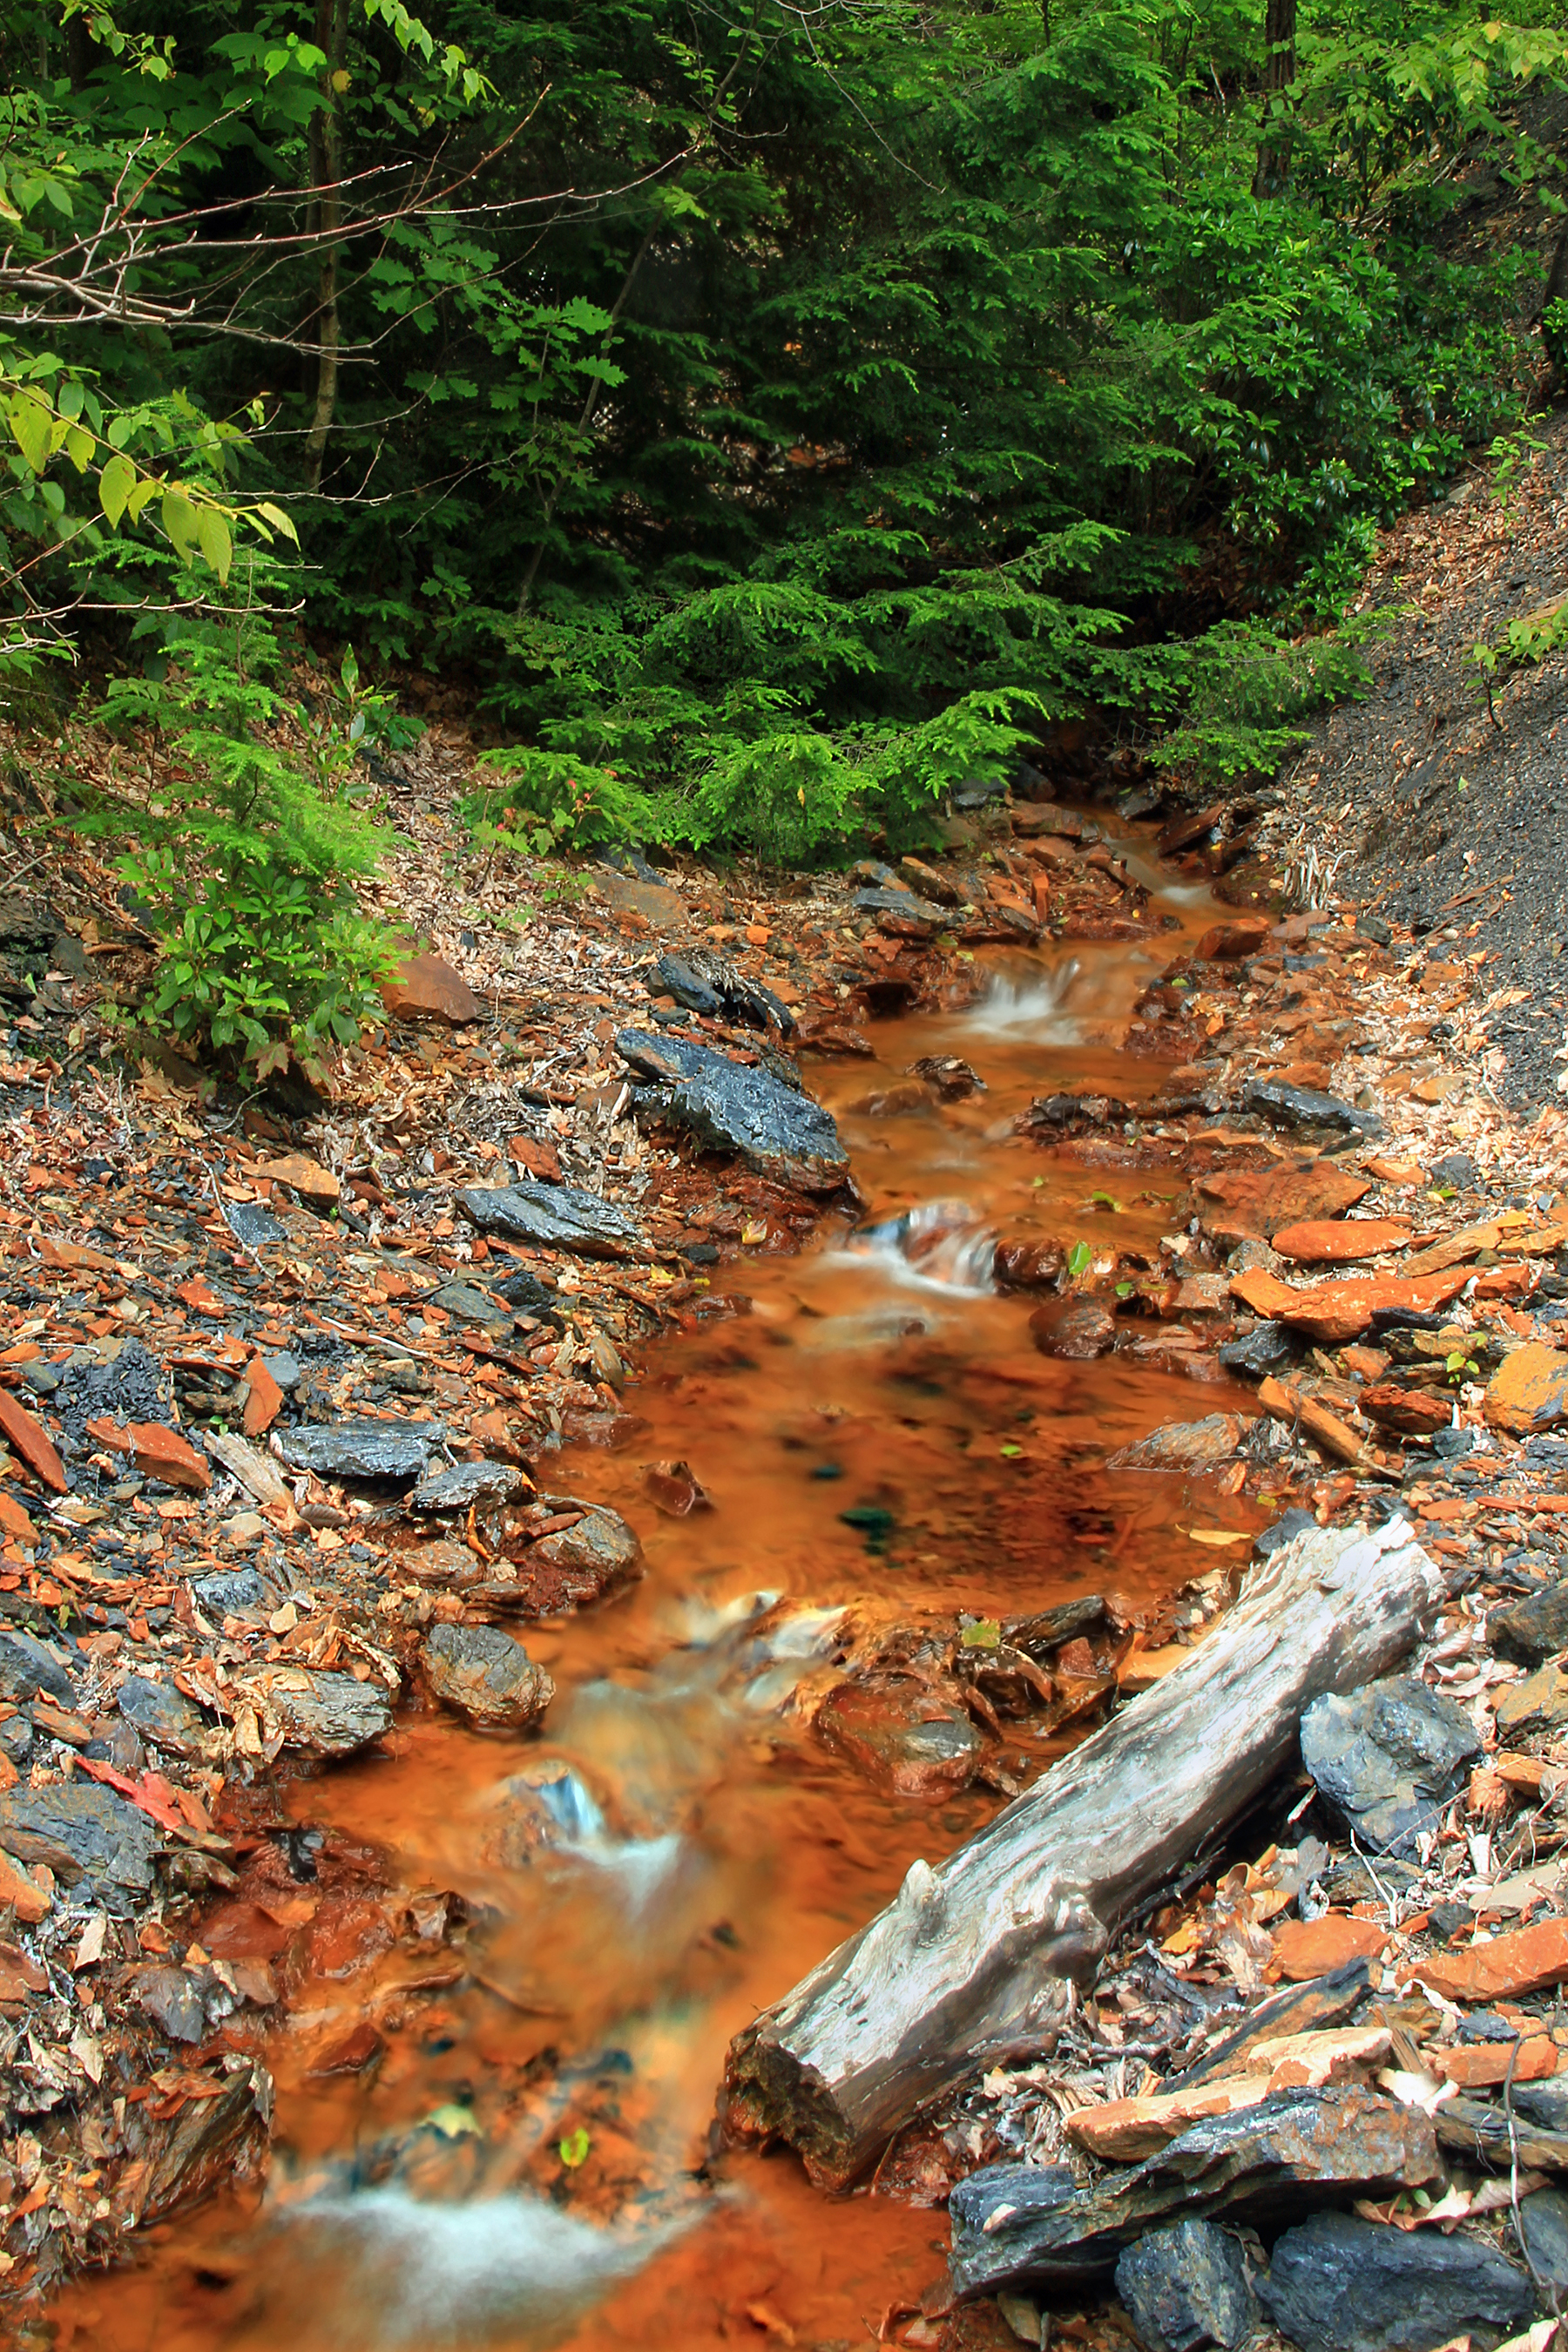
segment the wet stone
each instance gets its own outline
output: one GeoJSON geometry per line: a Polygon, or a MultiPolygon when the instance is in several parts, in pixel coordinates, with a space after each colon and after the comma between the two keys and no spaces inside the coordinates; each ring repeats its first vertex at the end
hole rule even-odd
{"type": "Polygon", "coordinates": [[[1030,1316],[1029,1328],[1035,1348],[1045,1356],[1073,1360],[1089,1360],[1109,1353],[1116,1338],[1115,1317],[1096,1298],[1067,1298],[1040,1307],[1030,1316]]]}
{"type": "Polygon", "coordinates": [[[1295,1087],[1279,1080],[1255,1079],[1248,1081],[1242,1090],[1242,1107],[1266,1118],[1271,1125],[1299,1130],[1322,1130],[1379,1138],[1385,1132],[1381,1118],[1318,1090],[1295,1087]]]}
{"type": "Polygon", "coordinates": [[[1206,2346],[1235,2347],[1258,2325],[1261,2316],[1237,2241],[1215,2224],[1191,2220],[1150,2233],[1121,2255],[1115,2273],[1116,2288],[1148,2352],[1195,2352],[1206,2346]]]}
{"type": "Polygon", "coordinates": [[[842,1684],[818,1710],[815,1728],[825,1745],[866,1773],[890,1795],[932,1801],[946,1798],[966,1785],[985,1752],[985,1742],[963,1705],[945,1701],[913,1679],[890,1678],[842,1684]]]}
{"type": "Polygon", "coordinates": [[[548,1672],[530,1660],[523,1645],[493,1626],[447,1623],[434,1628],[424,1647],[425,1671],[433,1694],[479,1724],[520,1730],[540,1720],[554,1696],[554,1684],[548,1672]]]}
{"type": "Polygon", "coordinates": [[[453,1318],[459,1324],[480,1327],[498,1334],[510,1334],[513,1319],[512,1314],[493,1294],[472,1284],[454,1281],[442,1284],[428,1295],[430,1304],[453,1318]]]}
{"type": "Polygon", "coordinates": [[[580,1608],[642,1573],[640,1544],[633,1530],[619,1515],[602,1506],[584,1507],[568,1498],[540,1496],[538,1507],[552,1515],[583,1508],[584,1516],[570,1527],[542,1537],[530,1549],[520,1565],[520,1577],[527,1578],[532,1589],[529,1604],[540,1614],[580,1608]]]}
{"type": "Polygon", "coordinates": [[[1221,1346],[1216,1352],[1219,1363],[1228,1371],[1258,1380],[1295,1366],[1303,1352],[1301,1340],[1285,1324],[1276,1321],[1262,1321],[1250,1333],[1221,1346]]]}
{"type": "Polygon", "coordinates": [[[1336,2213],[1319,2215],[1289,2231],[1275,2243],[1268,2273],[1258,2284],[1261,2298],[1280,2331],[1298,2345],[1324,2352],[1431,2352],[1460,2334],[1490,2343],[1530,2318],[1535,2295],[1527,2274],[1488,2245],[1458,2233],[1447,2238],[1435,2230],[1406,2231],[1336,2213]]]}
{"type": "Polygon", "coordinates": [[[362,1684],[347,1674],[289,1668],[264,1671],[247,1683],[237,1680],[233,1686],[239,1696],[253,1690],[282,1729],[287,1748],[320,1755],[340,1755],[353,1752],[389,1730],[394,1717],[385,1687],[373,1680],[362,1684]]]}
{"type": "Polygon", "coordinates": [[[529,1487],[529,1481],[521,1470],[507,1464],[485,1461],[459,1465],[423,1477],[405,1499],[405,1508],[412,1514],[459,1514],[478,1505],[503,1505],[529,1487]]]}
{"type": "Polygon", "coordinates": [[[1139,1469],[1178,1472],[1200,1471],[1232,1458],[1247,1424],[1237,1415],[1215,1413],[1194,1422],[1165,1425],[1108,1457],[1108,1469],[1139,1469]]]}
{"type": "Polygon", "coordinates": [[[132,1675],[121,1685],[115,1698],[120,1712],[142,1738],[184,1756],[198,1756],[205,1752],[208,1731],[200,1709],[180,1691],[170,1685],[132,1675]]]}
{"type": "Polygon", "coordinates": [[[795,1026],[795,1016],[773,992],[738,971],[734,965],[704,950],[693,950],[685,958],[667,951],[660,957],[650,977],[651,992],[672,995],[677,1003],[706,1018],[721,1017],[763,1029],[774,1028],[786,1036],[795,1026]]]}
{"type": "Polygon", "coordinates": [[[1544,2189],[1524,2198],[1520,2204],[1519,2220],[1529,2263],[1547,2288],[1561,2294],[1568,2290],[1568,2198],[1561,2189],[1544,2189]]]}
{"type": "Polygon", "coordinates": [[[1418,1833],[1437,1828],[1444,1810],[1461,1786],[1467,1767],[1480,1752],[1480,1740],[1469,1717],[1457,1703],[1433,1691],[1415,1676],[1392,1676],[1344,1696],[1328,1695],[1314,1701],[1302,1717],[1300,1741],[1303,1766],[1337,1815],[1363,1842],[1379,1852],[1412,1853],[1418,1833]]]}
{"type": "Polygon", "coordinates": [[[616,1034],[616,1050],[638,1075],[669,1089],[659,1114],[708,1147],[736,1151],[757,1172],[811,1190],[837,1189],[849,1159],[830,1113],[763,1067],[745,1066],[685,1040],[625,1029],[616,1034]]]}
{"type": "Polygon", "coordinates": [[[1561,1580],[1540,1592],[1488,1613],[1487,1640],[1498,1656],[1511,1663],[1533,1667],[1568,1649],[1568,1580],[1561,1580]]]}
{"type": "Polygon", "coordinates": [[[23,1863],[42,1862],[68,1885],[84,1879],[96,1897],[110,1910],[124,1913],[132,1896],[147,1893],[153,1885],[153,1858],[158,1843],[156,1828],[147,1815],[103,1786],[76,1783],[34,1790],[17,1788],[0,1795],[0,1847],[23,1863]]]}
{"type": "Polygon", "coordinates": [[[221,1622],[223,1617],[261,1613],[275,1605],[271,1589],[258,1570],[250,1567],[229,1570],[219,1570],[190,1580],[192,1591],[204,1612],[221,1622]]]}
{"type": "Polygon", "coordinates": [[[469,1187],[458,1194],[458,1206],[478,1228],[543,1246],[563,1248],[578,1255],[616,1258],[630,1255],[640,1244],[639,1231],[618,1207],[598,1196],[574,1187],[531,1183],[498,1188],[469,1187]]]}
{"type": "Polygon", "coordinates": [[[75,1708],[78,1696],[70,1675],[47,1647],[33,1636],[20,1632],[0,1634],[0,1696],[19,1703],[29,1703],[41,1690],[68,1708],[75,1708]]]}
{"type": "Polygon", "coordinates": [[[366,1419],[287,1431],[281,1440],[285,1460],[293,1467],[326,1478],[409,1483],[423,1475],[431,1459],[442,1449],[446,1435],[444,1424],[366,1419]]]}

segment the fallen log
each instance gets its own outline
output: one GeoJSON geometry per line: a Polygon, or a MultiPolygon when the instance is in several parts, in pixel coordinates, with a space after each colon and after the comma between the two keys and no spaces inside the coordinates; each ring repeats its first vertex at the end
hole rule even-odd
{"type": "Polygon", "coordinates": [[[732,2041],[721,2102],[721,2124],[731,2139],[783,2139],[796,2149],[818,2185],[839,2188],[858,2177],[914,2112],[965,2075],[1040,2045],[1067,2011],[1070,1986],[1089,1981],[1118,1926],[1267,1785],[1294,1751],[1302,1710],[1321,1694],[1345,1692],[1387,1671],[1409,1648],[1420,1619],[1442,1598],[1442,1580],[1405,1521],[1375,1530],[1313,1530],[1283,1546],[1250,1575],[1235,1607],[1186,1661],[1055,1767],[938,1869],[916,1860],[893,1902],[732,2041]]]}

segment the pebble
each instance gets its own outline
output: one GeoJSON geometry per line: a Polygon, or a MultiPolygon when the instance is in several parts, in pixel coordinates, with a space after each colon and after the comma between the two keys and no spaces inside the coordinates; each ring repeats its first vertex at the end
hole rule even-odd
{"type": "Polygon", "coordinates": [[[486,1625],[443,1623],[434,1628],[424,1644],[424,1666],[433,1694],[482,1726],[521,1729],[541,1719],[554,1696],[554,1682],[543,1668],[531,1661],[524,1646],[499,1629],[486,1625]]]}

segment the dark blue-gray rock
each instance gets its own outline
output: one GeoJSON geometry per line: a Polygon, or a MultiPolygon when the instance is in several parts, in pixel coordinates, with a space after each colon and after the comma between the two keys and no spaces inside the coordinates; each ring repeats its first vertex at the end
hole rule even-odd
{"type": "Polygon", "coordinates": [[[1497,1655],[1511,1663],[1531,1667],[1568,1649],[1568,1580],[1563,1580],[1533,1595],[1489,1612],[1487,1620],[1487,1641],[1497,1655]]]}
{"type": "Polygon", "coordinates": [[[277,1723],[288,1748],[322,1756],[350,1754],[389,1730],[394,1716],[384,1685],[372,1679],[361,1684],[351,1674],[289,1667],[260,1668],[232,1685],[237,1698],[252,1697],[262,1717],[277,1723]]]}
{"type": "Polygon", "coordinates": [[[445,1312],[461,1325],[481,1328],[498,1335],[510,1334],[514,1318],[509,1308],[489,1291],[466,1282],[453,1281],[443,1284],[428,1294],[428,1303],[445,1312]]]}
{"type": "Polygon", "coordinates": [[[1481,1754],[1481,1742],[1471,1719],[1457,1703],[1433,1691],[1415,1676],[1389,1676],[1342,1696],[1331,1694],[1313,1701],[1301,1718],[1301,1761],[1322,1796],[1347,1828],[1377,1853],[1413,1853],[1416,1836],[1436,1829],[1446,1808],[1465,1781],[1467,1767],[1481,1754]]]}
{"type": "Polygon", "coordinates": [[[648,980],[650,992],[668,994],[688,1009],[708,1018],[723,1018],[763,1029],[773,1027],[785,1035],[795,1027],[795,1016],[774,993],[722,959],[700,949],[684,957],[669,952],[662,953],[648,980]]]}
{"type": "Polygon", "coordinates": [[[1075,2190],[1070,2173],[1017,2165],[993,2166],[973,2175],[952,2192],[950,2282],[956,2299],[966,2299],[1016,2284],[1078,2281],[1110,2271],[1122,2251],[1163,2221],[1215,2219],[1223,2213],[1262,2226],[1319,2206],[1403,2188],[1430,2187],[1442,2174],[1432,2122],[1423,2112],[1352,2085],[1278,2093],[1257,2105],[1198,2123],[1142,2166],[1108,2177],[1092,2188],[1075,2190]]]}
{"type": "Polygon", "coordinates": [[[284,1458],[291,1466],[324,1478],[410,1483],[420,1477],[445,1444],[445,1424],[364,1418],[284,1431],[279,1439],[284,1458]]]}
{"type": "Polygon", "coordinates": [[[263,1357],[265,1368],[278,1387],[286,1393],[298,1387],[302,1377],[302,1368],[298,1357],[291,1350],[280,1349],[263,1357]]]}
{"type": "Polygon", "coordinates": [[[1323,1092],[1298,1087],[1278,1080],[1252,1079],[1242,1088],[1242,1108],[1264,1118],[1272,1125],[1296,1129],[1323,1129],[1346,1134],[1359,1133],[1374,1139],[1384,1132],[1383,1120],[1374,1113],[1363,1110],[1323,1092]]]}
{"type": "Polygon", "coordinates": [[[1479,1171],[1476,1164],[1469,1155],[1460,1152],[1453,1152],[1440,1157],[1433,1161],[1427,1171],[1428,1181],[1433,1186],[1464,1192],[1473,1190],[1478,1183],[1479,1171]]]}
{"type": "Polygon", "coordinates": [[[228,1615],[238,1617],[269,1612],[277,1604],[275,1593],[258,1570],[250,1566],[235,1570],[221,1570],[190,1580],[192,1591],[204,1612],[220,1620],[228,1615]]]}
{"type": "Polygon", "coordinates": [[[615,1204],[581,1189],[530,1181],[508,1187],[466,1189],[458,1195],[460,1209],[481,1232],[494,1232],[541,1246],[563,1248],[578,1255],[600,1258],[622,1258],[637,1253],[643,1240],[635,1223],[615,1204]]]}
{"type": "Polygon", "coordinates": [[[934,933],[947,925],[952,919],[942,907],[921,898],[907,888],[894,887],[858,889],[851,897],[851,905],[857,911],[879,917],[889,916],[934,933]]]}
{"type": "Polygon", "coordinates": [[[1433,1452],[1445,1459],[1461,1459],[1475,1452],[1488,1450],[1480,1433],[1468,1426],[1432,1432],[1429,1442],[1433,1452]]]}
{"type": "Polygon", "coordinates": [[[1355,928],[1357,935],[1369,940],[1381,947],[1387,948],[1392,945],[1393,936],[1391,928],[1384,918],[1369,910],[1358,917],[1355,928]]]}
{"type": "Polygon", "coordinates": [[[1527,2273],[1481,2242],[1433,2230],[1405,2231],[1338,2213],[1313,2216],[1276,2241],[1268,2274],[1259,2280],[1258,2294],[1280,2331],[1305,2352],[1430,2352],[1461,2333],[1490,2341],[1523,2324],[1534,2311],[1536,2296],[1527,2273]]]}
{"type": "Polygon", "coordinates": [[[1543,2189],[1523,2198],[1519,2208],[1519,2223],[1528,2261],[1535,2275],[1550,2289],[1561,2294],[1568,2288],[1568,2198],[1561,2189],[1543,2189]]]}
{"type": "Polygon", "coordinates": [[[129,1338],[119,1346],[110,1361],[100,1361],[94,1350],[77,1349],[67,1362],[53,1399],[53,1409],[62,1426],[69,1450],[91,1444],[86,1437],[86,1423],[101,1415],[121,1425],[139,1422],[174,1426],[172,1376],[139,1339],[129,1338]]]}
{"type": "Polygon", "coordinates": [[[1117,2292],[1148,2352],[1194,2352],[1206,2346],[1235,2347],[1259,2324],[1261,2316],[1236,2238],[1205,2221],[1184,2221],[1149,2233],[1121,2255],[1114,2272],[1117,2292]]]}
{"type": "Polygon", "coordinates": [[[1313,1530],[1318,1523],[1312,1514],[1299,1508],[1294,1508],[1284,1513],[1280,1518],[1260,1532],[1254,1538],[1254,1549],[1260,1558],[1267,1558],[1300,1535],[1313,1530]]]}
{"type": "Polygon", "coordinates": [[[63,1376],[60,1368],[43,1360],[25,1364],[19,1368],[23,1381],[34,1393],[43,1396],[52,1396],[60,1386],[63,1376]]]}
{"type": "Polygon", "coordinates": [[[25,1769],[30,1762],[35,1741],[35,1732],[30,1714],[19,1709],[0,1722],[0,1751],[19,1769],[25,1769]]]}
{"type": "Polygon", "coordinates": [[[1527,2084],[1516,2082],[1511,2090],[1512,2104],[1521,2113],[1547,2130],[1568,2135],[1568,2073],[1527,2084]]]}
{"type": "Polygon", "coordinates": [[[1268,1321],[1258,1324],[1252,1331],[1218,1348],[1218,1362],[1228,1371],[1258,1381],[1300,1362],[1305,1343],[1289,1326],[1277,1322],[1268,1321]]]}
{"type": "Polygon", "coordinates": [[[149,1892],[153,1883],[153,1860],[158,1843],[155,1826],[145,1813],[101,1785],[76,1782],[34,1790],[18,1787],[0,1795],[0,1847],[24,1862],[42,1862],[68,1885],[84,1881],[105,1908],[124,1913],[132,1896],[149,1892]]]}
{"type": "Polygon", "coordinates": [[[563,1568],[578,1570],[601,1580],[605,1591],[640,1570],[641,1555],[639,1540],[626,1521],[609,1507],[568,1496],[539,1496],[537,1507],[552,1516],[581,1509],[584,1516],[574,1525],[542,1538],[532,1546],[531,1554],[563,1568]]]}
{"type": "Polygon", "coordinates": [[[226,1202],[222,1204],[226,1220],[240,1243],[250,1250],[258,1250],[285,1237],[285,1229],[281,1223],[258,1203],[233,1202],[226,1202]]]}
{"type": "Polygon", "coordinates": [[[29,1703],[41,1690],[68,1708],[74,1708],[78,1702],[74,1683],[64,1666],[45,1644],[28,1633],[16,1632],[0,1634],[0,1696],[15,1703],[29,1703]]]}
{"type": "Polygon", "coordinates": [[[502,1505],[529,1488],[530,1482],[520,1469],[499,1462],[463,1463],[424,1477],[407,1496],[404,1507],[411,1513],[437,1515],[465,1513],[470,1507],[502,1505]]]}
{"type": "Polygon", "coordinates": [[[558,1292],[531,1274],[520,1270],[498,1281],[492,1286],[497,1295],[515,1310],[530,1315],[537,1321],[548,1321],[562,1328],[561,1300],[558,1292]]]}
{"type": "Polygon", "coordinates": [[[737,1151],[755,1171],[807,1191],[836,1191],[844,1180],[849,1158],[830,1114],[764,1067],[745,1066],[685,1039],[626,1029],[616,1035],[616,1049],[632,1068],[664,1089],[660,1115],[710,1148],[737,1151]]]}
{"type": "Polygon", "coordinates": [[[202,1984],[182,1969],[174,1966],[156,1965],[139,1968],[134,1973],[133,1990],[138,2003],[172,2040],[191,2043],[202,2042],[207,2032],[206,2008],[202,1984]]]}
{"type": "Polygon", "coordinates": [[[116,1696],[118,1709],[142,1737],[183,1756],[199,1757],[207,1750],[208,1728],[199,1707],[172,1685],[132,1675],[121,1684],[116,1696]]]}
{"type": "Polygon", "coordinates": [[[523,1645],[494,1626],[441,1622],[433,1628],[424,1646],[425,1676],[434,1695],[479,1725],[499,1728],[522,1729],[540,1720],[554,1696],[554,1681],[543,1668],[531,1661],[523,1645]]]}

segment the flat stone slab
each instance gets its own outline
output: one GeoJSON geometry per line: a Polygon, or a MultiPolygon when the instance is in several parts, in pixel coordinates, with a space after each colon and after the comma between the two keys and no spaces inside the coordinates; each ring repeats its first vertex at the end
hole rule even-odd
{"type": "Polygon", "coordinates": [[[1329,1094],[1273,1080],[1253,1078],[1242,1088],[1242,1107],[1268,1119],[1271,1125],[1302,1130],[1327,1130],[1345,1134],[1358,1133],[1375,1139],[1384,1136],[1384,1122],[1373,1111],[1364,1111],[1329,1094]]]}
{"type": "Polygon", "coordinates": [[[648,981],[651,992],[673,996],[677,1003],[708,1019],[722,1017],[764,1029],[772,1025],[786,1035],[796,1026],[795,1015],[772,991],[742,973],[726,961],[700,950],[682,957],[668,951],[661,955],[648,981]]]}
{"type": "Polygon", "coordinates": [[[75,1709],[79,1700],[71,1676],[48,1648],[34,1637],[19,1631],[0,1634],[0,1696],[20,1704],[29,1703],[41,1689],[68,1709],[75,1709]]]}
{"type": "Polygon", "coordinates": [[[1406,1246],[1413,1236],[1409,1223],[1392,1220],[1310,1220],[1276,1229],[1272,1245],[1280,1255],[1305,1265],[1352,1264],[1406,1246]]]}
{"type": "MultiPolygon", "coordinates": [[[[1468,1268],[1459,1268],[1407,1279],[1393,1276],[1373,1276],[1298,1286],[1281,1281],[1263,1269],[1256,1266],[1231,1280],[1232,1295],[1258,1316],[1301,1329],[1326,1347],[1339,1346],[1370,1329],[1376,1315],[1398,1309],[1433,1313],[1454,1299],[1469,1277],[1468,1268]]],[[[1568,1356],[1561,1360],[1568,1373],[1568,1356]]]]}
{"type": "Polygon", "coordinates": [[[380,988],[384,1006],[394,1018],[436,1018],[456,1027],[482,1020],[485,1009],[472,990],[447,961],[437,954],[420,954],[405,959],[380,988]]]}
{"type": "Polygon", "coordinates": [[[367,1418],[287,1431],[280,1439],[285,1460],[293,1467],[324,1477],[408,1483],[419,1478],[445,1443],[445,1424],[386,1421],[367,1418]]]}
{"type": "Polygon", "coordinates": [[[1248,1424],[1237,1415],[1215,1413],[1194,1422],[1165,1425],[1108,1457],[1107,1469],[1142,1469],[1170,1472],[1197,1472],[1231,1458],[1248,1424]]]}
{"type": "Polygon", "coordinates": [[[507,1334],[512,1329],[513,1315],[492,1292],[468,1282],[451,1281],[437,1286],[422,1303],[435,1307],[462,1325],[480,1328],[496,1334],[507,1334]]]}
{"type": "Polygon", "coordinates": [[[1485,1417],[1490,1425],[1510,1433],[1524,1435],[1555,1426],[1568,1419],[1568,1353],[1530,1340],[1510,1352],[1488,1383],[1484,1403],[1485,1417]]]}
{"type": "Polygon", "coordinates": [[[540,1245],[563,1248],[575,1255],[598,1258],[621,1258],[636,1254],[643,1244],[638,1228],[620,1208],[598,1196],[575,1188],[533,1183],[497,1188],[470,1187],[458,1193],[458,1205],[478,1228],[540,1245]]]}
{"type": "Polygon", "coordinates": [[[0,1846],[22,1862],[43,1863],[68,1885],[84,1880],[104,1906],[120,1914],[129,1909],[131,1896],[147,1893],[153,1885],[153,1862],[158,1843],[156,1828],[147,1814],[100,1784],[75,1783],[35,1790],[19,1787],[0,1795],[0,1846]]]}
{"type": "Polygon", "coordinates": [[[119,1711],[142,1737],[182,1756],[199,1757],[205,1752],[208,1738],[207,1725],[198,1706],[170,1684],[156,1683],[138,1675],[129,1675],[115,1694],[119,1711]]]}
{"type": "Polygon", "coordinates": [[[281,1666],[264,1669],[235,1683],[236,1692],[254,1698],[283,1732],[285,1747],[323,1756],[348,1755],[390,1729],[394,1715],[386,1689],[375,1680],[360,1683],[350,1674],[281,1666]]]}
{"type": "Polygon", "coordinates": [[[412,1514],[461,1514],[476,1505],[502,1505],[530,1487],[525,1473],[508,1464],[484,1461],[461,1464],[423,1477],[407,1497],[404,1507],[412,1514]]]}
{"type": "Polygon", "coordinates": [[[638,1075],[668,1090],[661,1114],[710,1148],[736,1151],[755,1171],[811,1192],[837,1189],[849,1159],[830,1113],[763,1066],[745,1066],[687,1040],[627,1029],[616,1034],[616,1050],[638,1075]]]}
{"type": "Polygon", "coordinates": [[[1564,1579],[1529,1597],[1489,1612],[1486,1629],[1488,1642],[1497,1656],[1521,1665],[1534,1666],[1568,1650],[1568,1579],[1564,1579]]]}

